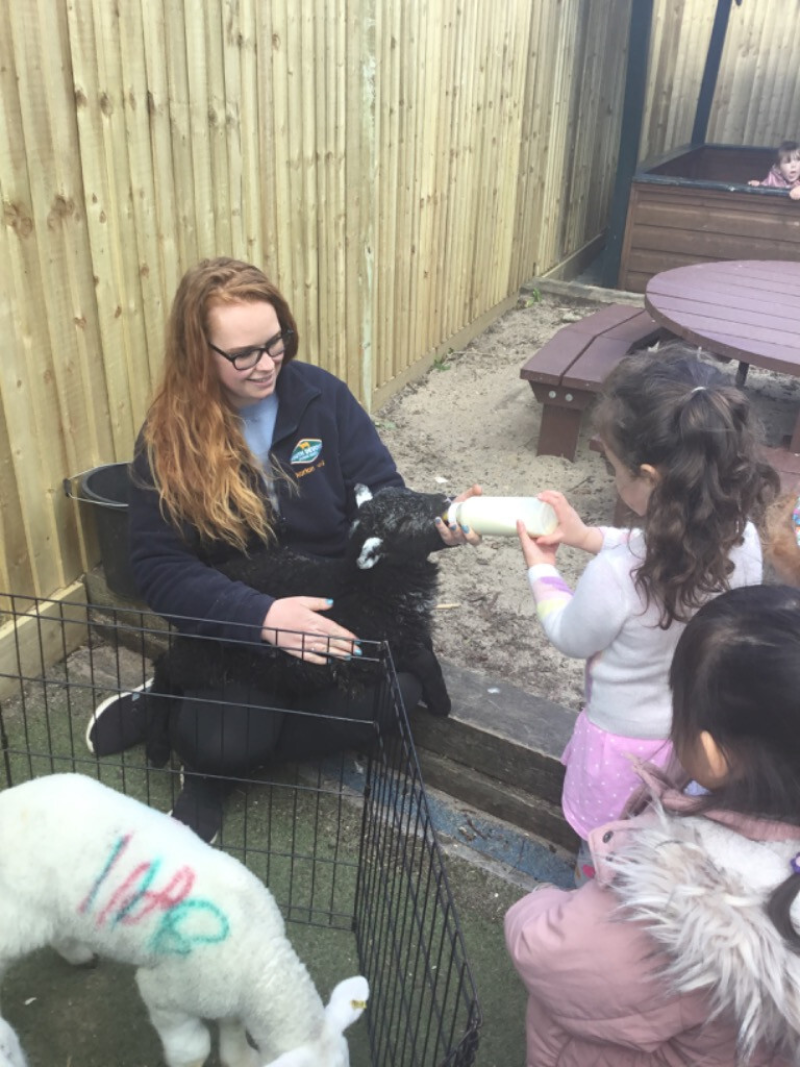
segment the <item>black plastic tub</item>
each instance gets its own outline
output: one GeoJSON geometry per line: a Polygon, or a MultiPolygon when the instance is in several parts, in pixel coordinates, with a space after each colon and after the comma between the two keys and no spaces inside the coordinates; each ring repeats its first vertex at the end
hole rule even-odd
{"type": "MultiPolygon", "coordinates": [[[[78,493],[77,499],[84,503],[92,505],[101,555],[101,560],[107,584],[111,591],[126,598],[138,599],[138,592],[130,564],[128,544],[129,463],[114,463],[96,467],[77,476],[78,493]]],[[[72,479],[64,482],[67,495],[72,496],[72,479]]]]}

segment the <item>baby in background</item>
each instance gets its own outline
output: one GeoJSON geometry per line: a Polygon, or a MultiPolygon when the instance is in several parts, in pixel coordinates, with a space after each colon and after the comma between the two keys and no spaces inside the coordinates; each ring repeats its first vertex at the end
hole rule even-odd
{"type": "Polygon", "coordinates": [[[752,180],[747,183],[751,186],[762,186],[788,190],[790,198],[794,200],[800,200],[800,144],[794,141],[785,140],[779,145],[776,154],[776,161],[763,181],[752,180]]]}

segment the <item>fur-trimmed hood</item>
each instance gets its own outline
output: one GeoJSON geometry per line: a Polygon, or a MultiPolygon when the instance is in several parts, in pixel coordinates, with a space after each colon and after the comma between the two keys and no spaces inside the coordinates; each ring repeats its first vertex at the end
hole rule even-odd
{"type": "MultiPolygon", "coordinates": [[[[791,950],[766,913],[766,904],[773,890],[791,874],[790,860],[800,851],[800,828],[763,821],[738,819],[727,813],[681,816],[673,811],[685,807],[687,797],[665,793],[644,816],[602,828],[590,837],[600,882],[609,885],[621,902],[620,917],[642,921],[670,961],[664,975],[676,991],[686,995],[702,989],[710,992],[714,1018],[721,1013],[737,1020],[739,1061],[745,1063],[760,1043],[774,1047],[793,1062],[800,1063],[800,956],[791,950]]],[[[800,898],[792,906],[792,922],[800,931],[800,898]]]]}

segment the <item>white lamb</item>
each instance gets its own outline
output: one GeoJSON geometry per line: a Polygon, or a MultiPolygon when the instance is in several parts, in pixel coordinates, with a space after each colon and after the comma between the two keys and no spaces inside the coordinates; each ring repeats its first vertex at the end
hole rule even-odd
{"type": "Polygon", "coordinates": [[[349,1067],[349,1052],[343,1032],[363,1011],[368,994],[367,980],[357,976],[337,985],[325,1009],[313,982],[286,937],[283,920],[271,892],[239,861],[209,846],[179,822],[80,774],[57,774],[39,778],[0,792],[0,977],[13,961],[49,943],[70,963],[85,964],[98,955],[135,965],[137,985],[160,1037],[168,1067],[202,1067],[210,1052],[210,1034],[202,1019],[219,1021],[220,1061],[226,1067],[349,1067]],[[246,1032],[256,1044],[258,1053],[248,1043],[246,1032]]]}
{"type": "Polygon", "coordinates": [[[0,1018],[0,1067],[27,1067],[27,1061],[23,1052],[16,1034],[5,1019],[0,1018]]]}

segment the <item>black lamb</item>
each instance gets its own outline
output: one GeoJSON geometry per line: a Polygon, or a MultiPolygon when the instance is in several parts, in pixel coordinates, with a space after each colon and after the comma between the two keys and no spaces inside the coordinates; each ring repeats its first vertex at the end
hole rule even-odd
{"type": "Polygon", "coordinates": [[[214,688],[231,679],[247,680],[256,690],[298,698],[310,692],[333,685],[350,692],[376,676],[368,642],[387,642],[398,671],[409,671],[420,680],[427,709],[438,717],[449,714],[451,703],[440,666],[432,647],[431,618],[438,582],[438,565],[427,557],[443,544],[433,521],[446,512],[449,500],[441,494],[420,494],[404,488],[388,487],[373,495],[364,486],[356,486],[358,513],[350,532],[346,555],[339,559],[312,558],[287,547],[269,549],[219,565],[222,572],[276,598],[307,595],[329,597],[334,603],[327,615],[362,639],[365,656],[344,660],[332,657],[326,665],[313,664],[286,654],[265,643],[235,643],[179,635],[157,663],[152,694],[176,694],[187,688],[214,688]]]}

